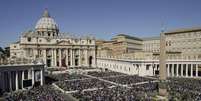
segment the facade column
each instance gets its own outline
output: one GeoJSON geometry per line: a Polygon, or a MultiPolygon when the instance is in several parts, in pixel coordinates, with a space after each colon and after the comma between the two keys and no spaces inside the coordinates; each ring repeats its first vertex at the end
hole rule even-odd
{"type": "Polygon", "coordinates": [[[57,49],[54,49],[54,66],[58,67],[57,66],[57,49]]]}
{"type": "Polygon", "coordinates": [[[179,76],[179,72],[178,74],[179,68],[179,64],[177,62],[176,67],[176,76],[179,76]]]}
{"type": "Polygon", "coordinates": [[[54,49],[52,49],[51,52],[51,67],[54,66],[54,49]]]}
{"type": "Polygon", "coordinates": [[[32,86],[34,86],[35,80],[35,72],[33,68],[32,69],[32,86]]]}
{"type": "Polygon", "coordinates": [[[172,73],[172,77],[174,77],[174,64],[171,64],[172,73]]]}
{"type": "Polygon", "coordinates": [[[33,49],[34,53],[34,59],[35,61],[38,57],[38,50],[37,49],[33,49]]]}
{"type": "Polygon", "coordinates": [[[88,59],[88,49],[86,49],[85,52],[85,60],[86,64],[85,62],[86,66],[89,66],[88,59]]]}
{"type": "Polygon", "coordinates": [[[188,64],[186,64],[186,77],[188,77],[188,64]]]}
{"type": "Polygon", "coordinates": [[[68,66],[68,49],[65,50],[66,56],[66,62],[65,60],[66,63],[67,68],[68,66]]]}
{"type": "Polygon", "coordinates": [[[28,71],[28,79],[31,79],[31,74],[32,76],[30,68],[28,71]]]}
{"type": "Polygon", "coordinates": [[[196,77],[198,77],[198,64],[196,64],[196,77]]]}
{"type": "Polygon", "coordinates": [[[181,64],[181,75],[183,78],[183,64],[181,64]]]}
{"type": "Polygon", "coordinates": [[[23,85],[24,77],[24,70],[22,70],[22,82],[21,80],[22,84],[22,89],[24,89],[24,85],[23,87],[24,83],[23,85]]]}
{"type": "Polygon", "coordinates": [[[59,57],[59,61],[58,59],[59,63],[59,67],[63,66],[62,65],[62,59],[61,54],[62,56],[61,49],[58,49],[59,57]]]}
{"type": "Polygon", "coordinates": [[[73,66],[75,66],[75,48],[72,52],[73,54],[72,55],[73,59],[72,64],[73,62],[73,66]]]}
{"type": "Polygon", "coordinates": [[[169,64],[167,64],[167,74],[168,78],[170,75],[169,72],[170,74],[169,68],[169,64]]]}
{"type": "Polygon", "coordinates": [[[44,49],[43,52],[43,61],[46,66],[47,66],[47,58],[46,53],[46,49],[44,49]]]}
{"type": "Polygon", "coordinates": [[[71,60],[70,58],[70,66],[73,66],[73,49],[71,49],[70,52],[71,55],[70,56],[71,60]]]}
{"type": "Polygon", "coordinates": [[[191,64],[191,77],[193,77],[193,64],[191,64]]]}
{"type": "Polygon", "coordinates": [[[96,48],[95,46],[93,53],[93,64],[91,64],[95,67],[97,67],[96,64],[96,48]]]}
{"type": "Polygon", "coordinates": [[[35,49],[33,49],[33,54],[34,60],[36,60],[37,50],[35,49]]]}
{"type": "Polygon", "coordinates": [[[81,66],[81,49],[79,49],[79,66],[81,66]]]}
{"type": "Polygon", "coordinates": [[[20,89],[19,88],[18,83],[18,71],[16,71],[16,77],[15,75],[16,79],[15,77],[16,90],[20,89]]]}

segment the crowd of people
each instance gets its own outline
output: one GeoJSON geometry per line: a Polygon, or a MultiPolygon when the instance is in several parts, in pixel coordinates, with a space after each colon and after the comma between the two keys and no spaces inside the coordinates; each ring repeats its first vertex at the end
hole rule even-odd
{"type": "Polygon", "coordinates": [[[67,101],[67,100],[62,92],[59,91],[54,88],[50,85],[43,85],[45,86],[41,86],[34,88],[33,88],[29,90],[23,91],[19,91],[11,94],[5,99],[8,101],[67,101]]]}
{"type": "Polygon", "coordinates": [[[56,80],[61,81],[69,80],[78,79],[82,79],[87,78],[89,77],[79,74],[74,74],[76,73],[71,74],[67,73],[63,73],[59,74],[53,74],[47,75],[50,77],[56,80]]]}
{"type": "Polygon", "coordinates": [[[184,78],[170,78],[168,84],[168,91],[172,98],[182,100],[182,101],[185,100],[194,101],[192,100],[196,101],[200,101],[201,99],[201,79],[184,78]]]}
{"type": "Polygon", "coordinates": [[[73,96],[81,101],[142,101],[146,100],[151,101],[152,97],[157,94],[156,86],[157,88],[156,83],[148,83],[150,84],[145,84],[128,89],[128,88],[118,86],[113,88],[104,88],[99,90],[91,91],[87,91],[79,92],[72,94],[73,96]]]}
{"type": "Polygon", "coordinates": [[[97,68],[89,67],[69,67],[69,69],[77,69],[86,70],[91,69],[95,69],[97,68]]]}
{"type": "MultiPolygon", "coordinates": [[[[96,71],[98,72],[90,72],[87,74],[94,77],[88,77],[87,75],[77,74],[72,74],[66,73],[54,75],[49,75],[50,77],[59,80],[55,82],[57,86],[65,91],[77,91],[70,94],[76,98],[80,101],[145,101],[151,101],[158,93],[158,83],[156,82],[151,82],[156,79],[153,79],[142,77],[135,75],[128,75],[120,73],[108,71],[104,72],[100,72],[96,71]],[[110,82],[113,82],[122,85],[117,85],[110,82]],[[126,86],[121,86],[123,85],[128,85],[126,86]]],[[[201,79],[183,78],[168,78],[167,84],[168,84],[167,88],[169,97],[168,99],[171,101],[177,100],[178,101],[200,101],[201,99],[201,79]]],[[[8,101],[30,101],[28,100],[35,101],[65,101],[66,99],[65,94],[57,90],[50,85],[45,85],[43,86],[36,87],[26,91],[21,91],[10,94],[7,98],[8,101]]]]}
{"type": "Polygon", "coordinates": [[[146,78],[135,75],[129,75],[125,76],[121,76],[115,77],[103,78],[106,80],[114,82],[119,84],[126,85],[131,85],[139,82],[152,81],[153,79],[146,78]]]}
{"type": "Polygon", "coordinates": [[[56,83],[56,85],[63,89],[63,90],[68,91],[73,91],[77,90],[81,91],[85,89],[88,89],[99,88],[112,86],[112,84],[96,79],[92,79],[92,78],[90,79],[77,80],[65,81],[61,81],[56,83]]]}
{"type": "Polygon", "coordinates": [[[89,75],[97,77],[107,77],[116,76],[127,75],[122,73],[111,71],[104,71],[106,72],[98,71],[91,71],[93,72],[88,72],[88,76],[89,75]]]}

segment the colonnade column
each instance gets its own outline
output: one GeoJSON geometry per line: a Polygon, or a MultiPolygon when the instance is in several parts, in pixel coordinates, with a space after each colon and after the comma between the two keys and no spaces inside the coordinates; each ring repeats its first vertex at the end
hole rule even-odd
{"type": "MultiPolygon", "coordinates": [[[[24,69],[22,72],[22,82],[21,80],[22,84],[22,89],[24,89],[23,83],[24,77],[24,69]]],[[[32,83],[33,85],[33,80],[32,83]]]]}
{"type": "Polygon", "coordinates": [[[9,83],[9,87],[11,92],[12,90],[12,80],[11,75],[11,71],[8,71],[9,83]]]}
{"type": "Polygon", "coordinates": [[[169,71],[169,64],[167,64],[167,76],[169,77],[170,76],[169,71]]]}
{"type": "Polygon", "coordinates": [[[183,64],[181,64],[181,75],[183,78],[183,64]]]}
{"type": "Polygon", "coordinates": [[[178,74],[179,68],[179,64],[176,64],[176,76],[179,76],[179,72],[178,74]]]}
{"type": "Polygon", "coordinates": [[[171,65],[172,73],[172,77],[174,77],[174,64],[171,65]]]}
{"type": "Polygon", "coordinates": [[[32,86],[34,86],[35,81],[35,77],[34,79],[35,75],[33,67],[32,69],[32,86]]]}
{"type": "Polygon", "coordinates": [[[191,64],[191,77],[193,77],[193,64],[191,64]]]}
{"type": "Polygon", "coordinates": [[[61,49],[58,49],[59,58],[58,62],[59,60],[59,67],[63,66],[62,65],[62,59],[61,54],[62,56],[61,49]]]}
{"type": "Polygon", "coordinates": [[[196,64],[196,77],[198,77],[198,64],[196,64]]]}
{"type": "Polygon", "coordinates": [[[156,65],[152,64],[153,70],[153,76],[155,76],[155,66],[156,65]]]}
{"type": "Polygon", "coordinates": [[[44,73],[43,69],[40,71],[40,75],[41,79],[40,77],[41,81],[40,79],[41,86],[42,86],[44,82],[43,83],[44,79],[44,77],[43,79],[44,75],[43,71],[44,73]]]}
{"type": "Polygon", "coordinates": [[[188,77],[188,64],[186,64],[186,77],[188,77]]]}
{"type": "Polygon", "coordinates": [[[15,77],[16,90],[20,89],[19,88],[18,83],[18,71],[16,71],[16,77],[15,75],[16,79],[15,77]]]}

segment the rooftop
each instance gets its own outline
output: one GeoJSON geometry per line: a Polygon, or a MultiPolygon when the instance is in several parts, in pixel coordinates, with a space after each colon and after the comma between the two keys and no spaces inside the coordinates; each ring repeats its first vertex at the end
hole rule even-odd
{"type": "Polygon", "coordinates": [[[170,34],[183,33],[188,32],[201,31],[201,27],[194,27],[190,28],[183,28],[172,30],[166,31],[165,34],[170,34]]]}
{"type": "Polygon", "coordinates": [[[154,37],[150,37],[142,38],[143,41],[150,40],[159,40],[161,38],[158,36],[154,37]]]}
{"type": "Polygon", "coordinates": [[[117,36],[113,38],[113,39],[119,36],[122,36],[126,38],[136,40],[143,41],[143,40],[137,37],[132,36],[124,34],[118,34],[117,36]]]}

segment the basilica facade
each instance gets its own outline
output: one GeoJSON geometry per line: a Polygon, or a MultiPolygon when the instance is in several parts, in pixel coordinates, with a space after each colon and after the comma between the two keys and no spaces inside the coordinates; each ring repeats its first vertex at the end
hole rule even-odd
{"type": "Polygon", "coordinates": [[[95,38],[93,37],[88,36],[82,37],[76,37],[72,35],[65,33],[61,33],[58,26],[55,21],[49,14],[47,10],[45,10],[42,16],[38,21],[34,29],[23,33],[22,34],[17,42],[10,44],[10,56],[11,60],[19,61],[25,61],[23,60],[29,61],[40,60],[48,67],[68,67],[91,66],[95,67],[96,65],[96,55],[95,38]]]}

